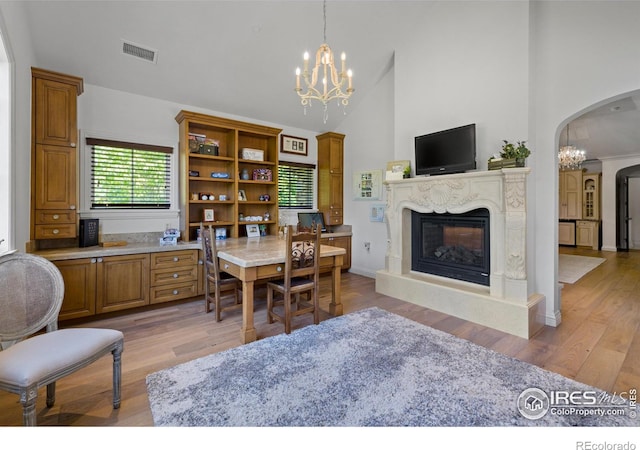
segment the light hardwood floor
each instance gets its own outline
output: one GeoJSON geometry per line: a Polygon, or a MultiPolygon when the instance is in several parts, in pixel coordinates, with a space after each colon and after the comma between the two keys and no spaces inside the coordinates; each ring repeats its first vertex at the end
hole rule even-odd
{"type": "MultiPolygon", "coordinates": [[[[476,343],[488,348],[611,392],[621,392],[640,387],[640,252],[619,253],[561,248],[561,252],[603,257],[608,260],[573,285],[565,285],[563,289],[562,324],[558,328],[546,327],[529,341],[469,322],[376,293],[375,280],[348,273],[343,274],[342,295],[345,314],[373,305],[476,343]]],[[[79,323],[61,324],[115,328],[124,331],[122,405],[118,411],[111,408],[111,357],[106,357],[57,383],[57,397],[55,406],[48,410],[44,403],[45,391],[41,390],[37,408],[39,425],[114,426],[153,426],[146,392],[145,377],[149,373],[203,356],[240,345],[239,333],[241,310],[223,313],[223,320],[216,324],[213,313],[205,314],[203,299],[79,323]]],[[[21,426],[22,412],[17,395],[0,392],[0,425],[21,426]]],[[[264,293],[257,291],[255,321],[259,338],[283,332],[280,324],[266,325],[264,293]]],[[[329,276],[322,279],[322,293],[329,292],[329,276]]],[[[294,324],[294,328],[310,322],[310,318],[300,317],[294,324]]],[[[328,310],[328,294],[321,296],[323,310],[328,310]]],[[[329,318],[328,313],[323,313],[321,320],[329,318]]]]}

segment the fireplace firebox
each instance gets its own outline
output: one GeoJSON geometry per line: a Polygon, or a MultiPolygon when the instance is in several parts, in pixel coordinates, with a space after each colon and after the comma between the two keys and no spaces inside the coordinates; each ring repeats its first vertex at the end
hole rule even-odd
{"type": "Polygon", "coordinates": [[[462,214],[440,213],[420,213],[412,210],[412,226],[411,267],[413,271],[436,275],[483,285],[489,286],[490,262],[490,220],[489,211],[485,208],[480,208],[462,214]]]}

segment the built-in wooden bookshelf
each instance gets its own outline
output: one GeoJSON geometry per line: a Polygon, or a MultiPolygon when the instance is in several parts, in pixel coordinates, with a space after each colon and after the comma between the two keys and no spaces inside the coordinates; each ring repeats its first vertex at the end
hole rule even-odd
{"type": "Polygon", "coordinates": [[[213,210],[214,221],[208,222],[219,232],[224,232],[227,237],[246,237],[246,225],[256,225],[265,233],[270,235],[278,232],[277,168],[278,164],[278,139],[281,129],[182,110],[175,118],[179,125],[180,157],[180,199],[182,239],[186,241],[196,240],[200,222],[205,220],[205,210],[213,210]],[[243,179],[242,173],[247,175],[249,179],[243,179]],[[207,145],[201,150],[200,143],[207,145]],[[242,190],[244,199],[238,195],[242,190]]]}

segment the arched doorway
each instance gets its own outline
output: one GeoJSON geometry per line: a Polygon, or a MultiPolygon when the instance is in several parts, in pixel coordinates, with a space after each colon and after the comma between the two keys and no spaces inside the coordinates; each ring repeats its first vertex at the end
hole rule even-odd
{"type": "Polygon", "coordinates": [[[619,170],[616,174],[616,246],[618,251],[627,251],[635,246],[632,240],[632,236],[639,233],[633,233],[633,218],[634,214],[637,210],[636,204],[638,199],[637,194],[631,187],[635,185],[635,180],[640,178],[640,165],[635,165],[619,170]]]}

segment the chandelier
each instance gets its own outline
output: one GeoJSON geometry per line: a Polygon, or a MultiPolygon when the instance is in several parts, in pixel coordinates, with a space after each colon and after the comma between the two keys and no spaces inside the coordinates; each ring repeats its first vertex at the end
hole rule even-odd
{"type": "Polygon", "coordinates": [[[579,169],[581,165],[586,159],[585,151],[577,148],[573,145],[569,145],[568,139],[569,135],[569,126],[567,123],[566,132],[566,141],[567,145],[561,147],[558,154],[559,164],[561,170],[568,170],[579,169]]]}
{"type": "Polygon", "coordinates": [[[327,103],[336,98],[342,106],[346,107],[354,90],[352,86],[352,73],[350,69],[345,71],[346,56],[344,51],[341,55],[341,67],[339,72],[334,63],[334,54],[326,42],[326,0],[323,3],[324,35],[323,43],[317,51],[315,65],[310,72],[309,67],[309,53],[305,51],[303,69],[296,68],[296,91],[300,98],[306,115],[306,107],[311,105],[311,100],[319,100],[324,106],[324,113],[323,117],[325,124],[328,118],[327,103]],[[301,86],[301,76],[304,83],[305,92],[301,86]],[[322,84],[316,87],[319,81],[322,84]]]}

